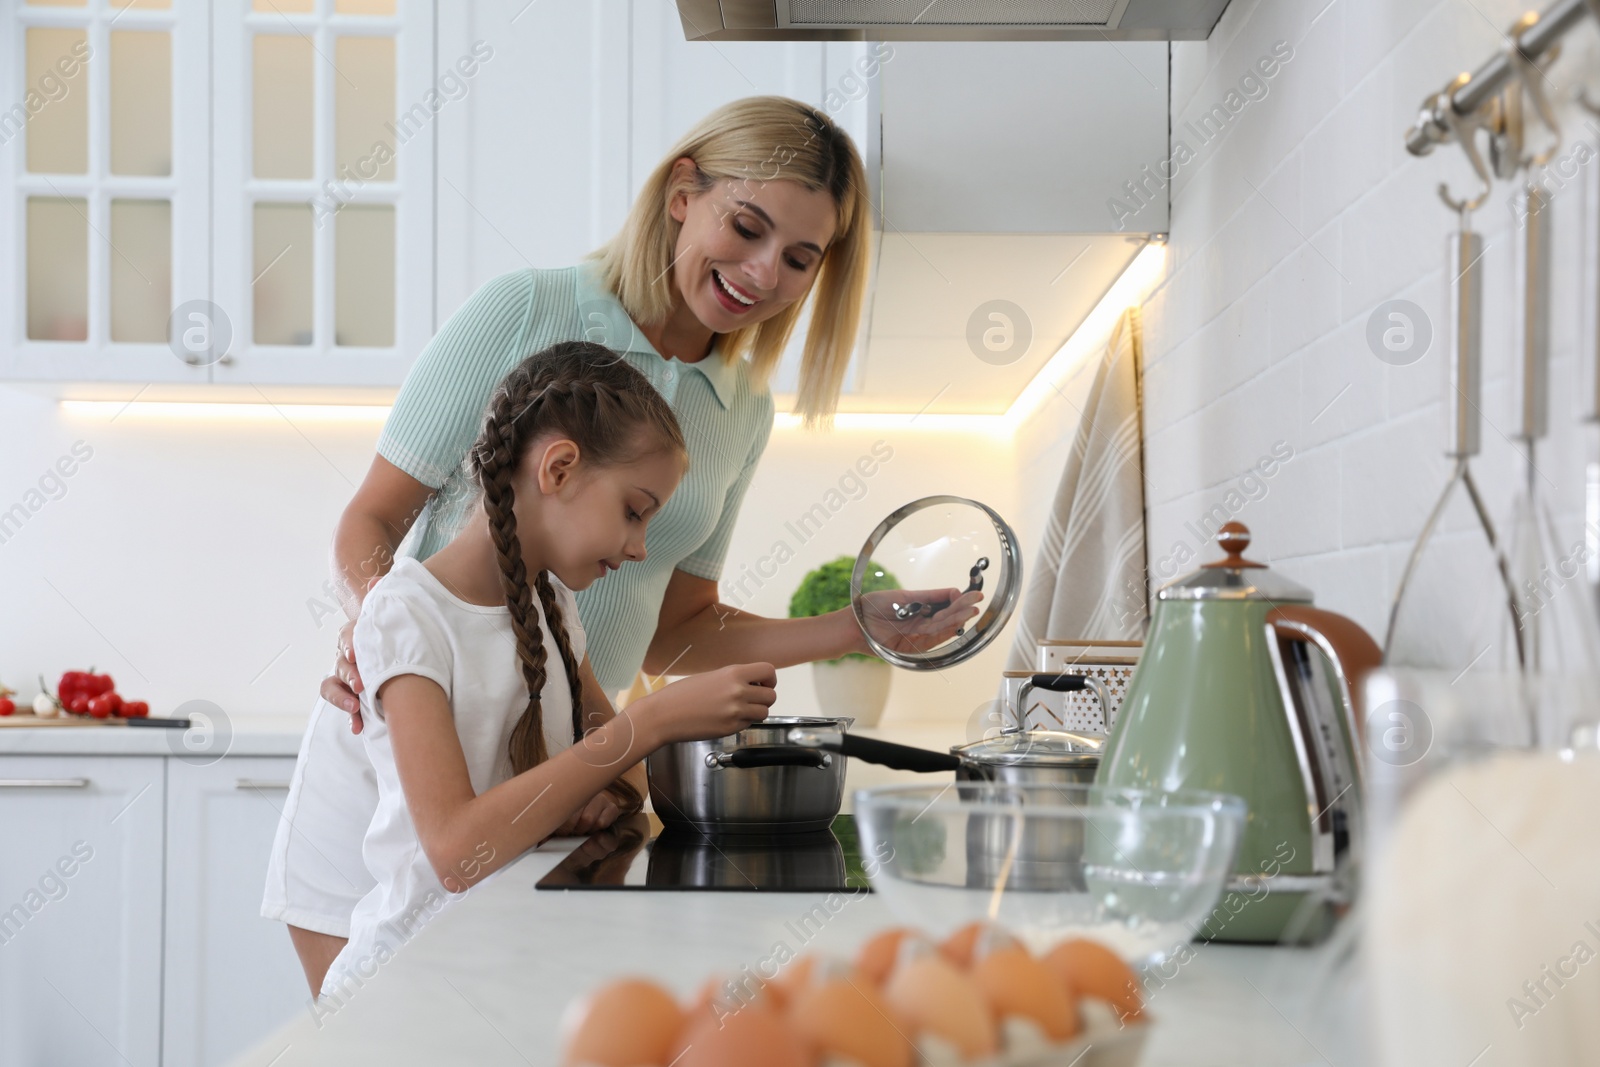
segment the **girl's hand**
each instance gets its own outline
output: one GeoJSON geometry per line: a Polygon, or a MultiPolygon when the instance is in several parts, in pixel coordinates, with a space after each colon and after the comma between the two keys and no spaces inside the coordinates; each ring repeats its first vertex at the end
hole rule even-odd
{"type": "Polygon", "coordinates": [[[776,669],[767,662],[735,665],[681,679],[637,702],[637,706],[654,721],[663,742],[711,739],[735,733],[751,723],[765,719],[776,700],[776,669]]]}
{"type": "Polygon", "coordinates": [[[584,836],[611,826],[621,816],[621,809],[616,800],[609,792],[603,791],[591,799],[587,804],[553,832],[551,836],[584,836]]]}
{"type": "MultiPolygon", "coordinates": [[[[897,652],[914,654],[927,652],[952,639],[960,628],[980,613],[977,605],[984,595],[981,591],[964,592],[954,588],[928,590],[881,590],[864,594],[862,598],[867,630],[878,644],[897,652]],[[920,613],[905,619],[897,619],[894,604],[907,605],[912,603],[949,605],[928,616],[920,613]]],[[[859,650],[870,654],[870,646],[859,650]]]]}

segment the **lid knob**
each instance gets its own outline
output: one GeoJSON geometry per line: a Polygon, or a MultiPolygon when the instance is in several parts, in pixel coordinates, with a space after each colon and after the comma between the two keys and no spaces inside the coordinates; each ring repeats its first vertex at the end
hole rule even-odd
{"type": "Polygon", "coordinates": [[[1227,556],[1223,559],[1204,564],[1206,568],[1227,568],[1231,569],[1254,568],[1265,568],[1264,564],[1243,559],[1243,553],[1252,541],[1251,534],[1245,525],[1236,521],[1229,521],[1219,529],[1216,540],[1227,556]]]}

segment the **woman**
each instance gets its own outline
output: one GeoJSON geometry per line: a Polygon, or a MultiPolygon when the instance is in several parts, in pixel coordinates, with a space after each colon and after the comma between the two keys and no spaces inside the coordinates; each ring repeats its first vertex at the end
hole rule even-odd
{"type": "MultiPolygon", "coordinates": [[[[424,560],[464,525],[474,499],[463,463],[496,385],[527,355],[562,340],[590,340],[613,348],[644,374],[669,402],[688,439],[689,473],[648,530],[645,557],[620,568],[576,598],[596,677],[612,694],[630,685],[641,667],[654,674],[691,674],[754,661],[782,667],[869,649],[850,610],[804,619],[766,620],[718,603],[716,584],[741,502],[771,431],[774,404],[766,387],[808,295],[815,290],[796,407],[810,425],[831,415],[856,334],[869,269],[869,212],[862,162],[849,137],[821,112],[788,98],[756,96],[721,107],[686,134],[646,180],[619,235],[575,268],[519,271],[486,282],[445,324],[409,373],[381,434],[373,465],[340,520],[333,544],[333,569],[351,620],[367,590],[400,553],[424,560]]],[[[345,942],[354,905],[373,885],[359,849],[376,804],[376,783],[358,739],[360,680],[347,625],[341,630],[336,673],[325,681],[302,746],[272,854],[262,914],[287,923],[313,991],[345,942]]],[[[909,632],[874,636],[919,646],[944,640],[975,613],[976,595],[946,590],[915,593],[916,600],[952,599],[951,606],[909,632]]],[[[610,824],[619,809],[602,794],[561,829],[583,834],[610,824]]]]}

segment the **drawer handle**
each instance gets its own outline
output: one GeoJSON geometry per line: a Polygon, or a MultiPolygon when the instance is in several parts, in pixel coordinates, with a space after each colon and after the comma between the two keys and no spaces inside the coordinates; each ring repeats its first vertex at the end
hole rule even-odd
{"type": "Polygon", "coordinates": [[[243,790],[282,790],[287,791],[292,786],[288,780],[272,780],[248,778],[238,778],[236,782],[236,789],[243,790]]]}
{"type": "Polygon", "coordinates": [[[50,779],[0,779],[0,788],[86,788],[91,784],[90,779],[83,777],[76,778],[50,779]]]}

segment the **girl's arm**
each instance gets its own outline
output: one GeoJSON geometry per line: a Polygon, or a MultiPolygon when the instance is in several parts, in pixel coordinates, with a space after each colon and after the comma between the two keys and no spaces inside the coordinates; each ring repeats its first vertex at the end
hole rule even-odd
{"type": "MultiPolygon", "coordinates": [[[[666,590],[655,633],[643,664],[649,673],[689,675],[755,659],[783,667],[855,653],[871,654],[870,647],[850,608],[808,618],[776,619],[759,616],[719,602],[716,582],[675,569],[666,590]]],[[[915,591],[909,598],[921,600],[953,599],[951,605],[930,619],[892,624],[886,623],[875,634],[883,644],[907,650],[932,647],[954,636],[956,629],[978,614],[976,605],[982,593],[965,594],[953,589],[915,591]]]]}
{"type": "MultiPolygon", "coordinates": [[[[417,675],[399,675],[385,682],[378,692],[407,804],[423,848],[446,890],[460,893],[553,834],[598,793],[660,745],[675,740],[724,736],[765,717],[775,698],[775,670],[769,663],[738,665],[673,684],[608,717],[572,747],[478,796],[473,790],[448,699],[437,683],[417,675]]],[[[589,687],[600,688],[584,662],[585,713],[590,713],[589,687]]]]}
{"type": "MultiPolygon", "coordinates": [[[[642,800],[648,788],[644,762],[636,762],[607,788],[595,796],[555,832],[555,836],[574,836],[585,835],[612,825],[625,812],[618,796],[611,792],[617,782],[627,782],[642,800]]],[[[585,734],[602,727],[617,714],[609,698],[594,676],[590,659],[586,655],[582,663],[583,681],[583,730],[585,734]]]]}

